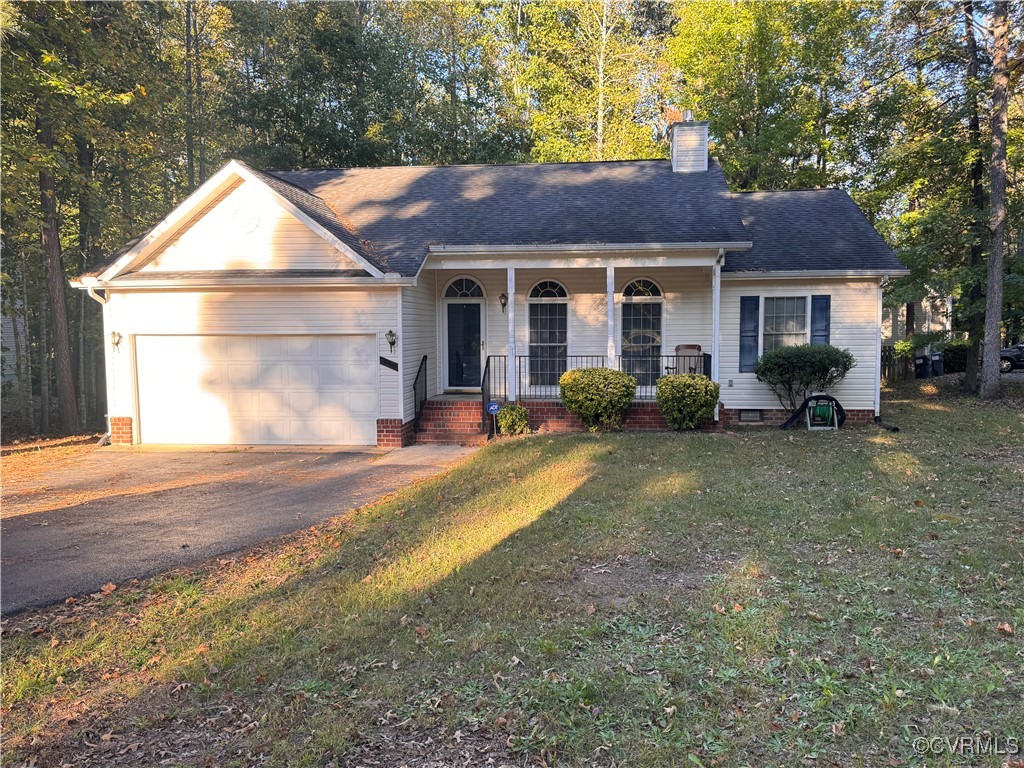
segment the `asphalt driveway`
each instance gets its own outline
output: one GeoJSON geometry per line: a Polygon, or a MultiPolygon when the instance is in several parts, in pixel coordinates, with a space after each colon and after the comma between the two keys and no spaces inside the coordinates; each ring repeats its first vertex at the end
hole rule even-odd
{"type": "Polygon", "coordinates": [[[18,457],[4,457],[0,558],[0,609],[4,613],[63,600],[71,595],[97,591],[106,582],[117,583],[231,552],[320,522],[376,500],[411,483],[433,475],[474,452],[473,448],[425,445],[396,451],[291,449],[158,450],[143,448],[90,448],[52,464],[37,456],[40,466],[22,476],[12,468],[18,457]]]}

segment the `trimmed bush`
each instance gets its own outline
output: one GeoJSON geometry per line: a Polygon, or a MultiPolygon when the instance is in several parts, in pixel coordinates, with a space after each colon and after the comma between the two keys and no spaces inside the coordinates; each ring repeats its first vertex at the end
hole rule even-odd
{"type": "Polygon", "coordinates": [[[827,391],[839,383],[856,364],[853,355],[847,350],[828,345],[797,345],[780,348],[764,354],[756,363],[755,372],[758,380],[768,385],[776,395],[783,407],[795,411],[810,393],[827,391]]]}
{"type": "Polygon", "coordinates": [[[961,373],[966,371],[967,363],[970,353],[972,343],[968,340],[955,340],[946,344],[943,349],[943,361],[945,373],[961,373]]]}
{"type": "Polygon", "coordinates": [[[622,371],[607,368],[569,369],[559,379],[562,403],[569,412],[577,416],[591,431],[615,429],[620,428],[623,417],[634,397],[637,384],[636,379],[622,371]]]}
{"type": "Polygon", "coordinates": [[[500,433],[506,435],[521,435],[530,433],[529,422],[529,411],[524,407],[515,403],[509,403],[500,409],[497,415],[497,422],[500,433]]]}
{"type": "Polygon", "coordinates": [[[692,429],[698,425],[702,419],[712,416],[719,400],[720,390],[719,384],[701,374],[681,374],[662,377],[657,382],[656,400],[662,414],[670,426],[677,430],[692,429]]]}

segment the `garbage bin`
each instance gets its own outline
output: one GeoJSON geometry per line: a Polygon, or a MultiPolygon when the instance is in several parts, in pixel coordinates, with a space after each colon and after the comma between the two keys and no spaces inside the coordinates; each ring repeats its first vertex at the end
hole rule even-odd
{"type": "Polygon", "coordinates": [[[943,353],[933,353],[931,356],[931,367],[933,376],[942,376],[944,373],[944,358],[943,353]]]}
{"type": "Polygon", "coordinates": [[[932,374],[930,358],[926,355],[922,356],[915,356],[914,360],[915,364],[915,379],[925,379],[930,378],[932,374]]]}

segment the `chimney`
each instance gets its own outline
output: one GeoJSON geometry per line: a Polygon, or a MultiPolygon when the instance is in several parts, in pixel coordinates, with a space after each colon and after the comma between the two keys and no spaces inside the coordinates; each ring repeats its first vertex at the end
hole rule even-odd
{"type": "Polygon", "coordinates": [[[671,125],[669,130],[670,142],[670,153],[673,172],[689,173],[708,171],[708,129],[709,123],[705,121],[695,121],[692,109],[683,111],[682,121],[676,122],[671,125]]]}

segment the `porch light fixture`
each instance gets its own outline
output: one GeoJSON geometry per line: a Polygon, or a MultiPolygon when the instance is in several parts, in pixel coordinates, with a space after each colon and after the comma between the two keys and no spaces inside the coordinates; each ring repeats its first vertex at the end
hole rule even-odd
{"type": "Polygon", "coordinates": [[[508,304],[508,295],[503,292],[498,297],[501,308],[503,314],[505,314],[508,304]]]}
{"type": "Polygon", "coordinates": [[[111,344],[114,348],[118,348],[122,341],[123,336],[119,332],[113,331],[110,335],[111,344]]]}
{"type": "Polygon", "coordinates": [[[385,335],[385,340],[389,343],[391,352],[393,353],[397,342],[397,336],[393,330],[389,329],[389,331],[385,335]]]}

